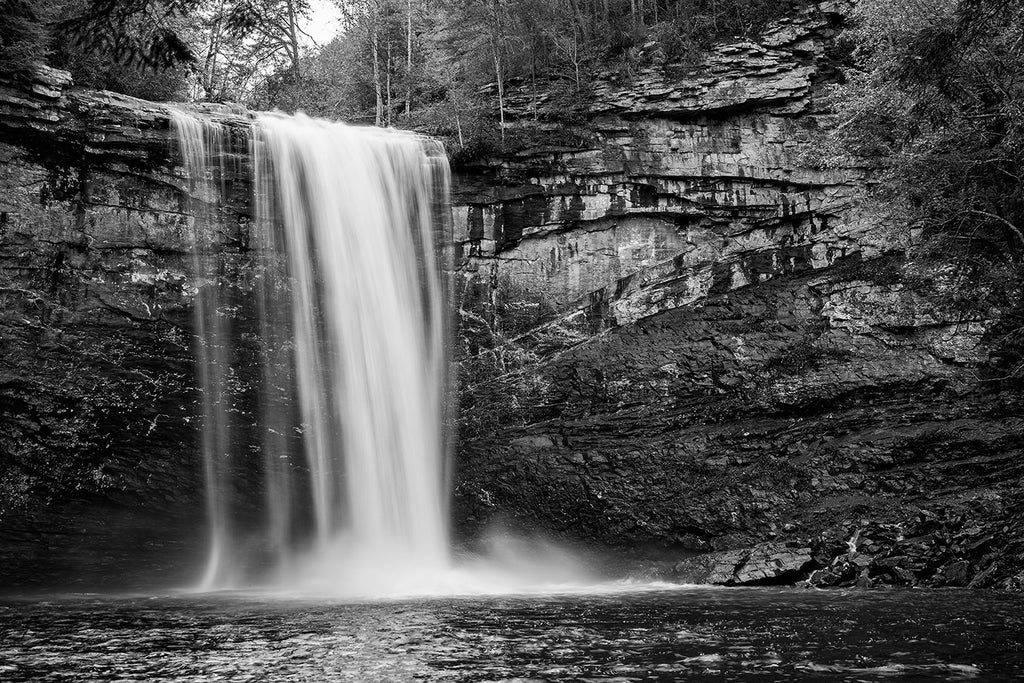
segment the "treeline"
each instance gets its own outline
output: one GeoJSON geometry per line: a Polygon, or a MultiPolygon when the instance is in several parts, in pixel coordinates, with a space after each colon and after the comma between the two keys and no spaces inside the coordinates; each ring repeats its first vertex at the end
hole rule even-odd
{"type": "Polygon", "coordinates": [[[193,60],[186,29],[191,23],[191,11],[200,4],[200,0],[62,0],[0,0],[0,77],[27,78],[37,63],[44,63],[71,71],[79,85],[107,89],[157,100],[171,99],[184,92],[187,71],[182,67],[193,60]]]}
{"type": "Polygon", "coordinates": [[[10,78],[27,77],[39,61],[71,72],[77,85],[106,89],[154,100],[246,101],[263,80],[290,63],[297,64],[308,54],[302,39],[301,24],[311,11],[306,0],[0,0],[0,75],[10,78]]]}
{"type": "Polygon", "coordinates": [[[333,43],[311,58],[308,78],[297,101],[309,108],[329,110],[340,101],[349,114],[384,125],[423,107],[448,100],[457,111],[471,106],[480,89],[489,84],[497,101],[494,108],[500,116],[507,84],[530,79],[559,79],[574,91],[583,91],[595,72],[609,68],[627,69],[643,59],[682,60],[699,52],[717,37],[749,33],[789,8],[789,3],[766,0],[348,0],[342,3],[347,28],[333,43]]]}
{"type": "MultiPolygon", "coordinates": [[[[771,19],[790,10],[792,3],[772,0],[333,0],[345,19],[337,37],[323,46],[313,45],[303,30],[313,14],[309,0],[3,0],[0,18],[0,72],[25,72],[39,58],[72,71],[77,83],[149,98],[239,102],[257,108],[303,109],[311,113],[380,125],[417,125],[448,130],[465,144],[479,136],[483,117],[503,118],[505,88],[524,81],[558,81],[569,105],[584,98],[593,74],[605,69],[629,70],[650,61],[675,62],[693,59],[716,38],[752,33],[771,19]]],[[[500,135],[504,127],[491,124],[492,133],[500,135]]]]}

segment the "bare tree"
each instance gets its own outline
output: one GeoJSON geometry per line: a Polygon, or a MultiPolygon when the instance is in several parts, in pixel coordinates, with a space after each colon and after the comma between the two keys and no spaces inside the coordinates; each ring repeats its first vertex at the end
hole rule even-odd
{"type": "Polygon", "coordinates": [[[283,57],[288,62],[296,84],[300,82],[302,77],[300,36],[307,36],[299,26],[300,21],[309,17],[310,11],[309,0],[246,0],[234,4],[227,18],[228,28],[236,35],[243,35],[256,42],[263,53],[283,57]]]}
{"type": "Polygon", "coordinates": [[[411,115],[412,87],[413,57],[413,4],[412,0],[407,0],[406,13],[406,33],[407,43],[406,80],[405,114],[407,121],[411,115]]]}

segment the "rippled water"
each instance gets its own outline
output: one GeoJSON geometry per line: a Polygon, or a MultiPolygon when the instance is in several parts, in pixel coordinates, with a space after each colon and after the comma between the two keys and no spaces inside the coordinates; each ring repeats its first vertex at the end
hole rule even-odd
{"type": "Polygon", "coordinates": [[[1024,600],[1019,596],[962,591],[855,592],[759,589],[678,588],[590,595],[481,597],[356,603],[246,595],[131,597],[72,596],[45,600],[0,601],[0,681],[448,681],[825,680],[848,681],[901,680],[1018,680],[1024,668],[1024,600]]]}

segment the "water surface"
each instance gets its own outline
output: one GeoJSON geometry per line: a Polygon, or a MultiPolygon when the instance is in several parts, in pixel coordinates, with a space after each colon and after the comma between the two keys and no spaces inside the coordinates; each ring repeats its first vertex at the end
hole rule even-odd
{"type": "Polygon", "coordinates": [[[662,681],[695,680],[760,681],[1018,680],[1024,660],[1024,597],[968,591],[828,591],[761,589],[676,588],[599,594],[447,598],[354,602],[237,594],[145,597],[70,596],[43,600],[0,601],[0,680],[9,681],[511,681],[662,681]]]}

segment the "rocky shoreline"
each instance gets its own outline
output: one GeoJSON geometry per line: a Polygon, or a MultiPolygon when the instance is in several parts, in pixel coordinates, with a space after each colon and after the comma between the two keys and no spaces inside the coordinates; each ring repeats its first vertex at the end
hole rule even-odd
{"type": "Polygon", "coordinates": [[[807,543],[796,541],[768,541],[749,548],[698,555],[678,562],[667,574],[668,579],[685,583],[736,586],[795,585],[819,588],[874,588],[878,587],[987,588],[1019,592],[1024,591],[1024,571],[1017,562],[1024,547],[1018,542],[1008,547],[1002,541],[1014,531],[1009,524],[991,526],[964,511],[943,517],[933,512],[922,511],[905,524],[886,524],[867,520],[845,540],[837,536],[822,535],[807,543]]]}

